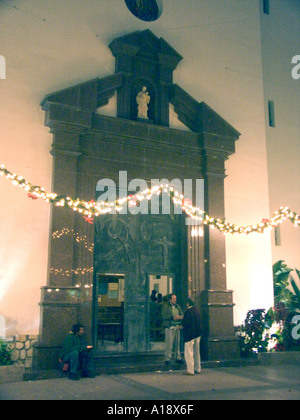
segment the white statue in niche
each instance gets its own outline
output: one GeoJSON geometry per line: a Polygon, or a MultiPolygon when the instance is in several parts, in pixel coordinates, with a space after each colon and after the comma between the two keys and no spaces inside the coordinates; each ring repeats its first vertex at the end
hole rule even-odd
{"type": "Polygon", "coordinates": [[[148,109],[148,105],[150,101],[150,97],[145,86],[143,86],[141,91],[140,91],[136,97],[136,101],[138,105],[138,118],[147,119],[148,119],[148,114],[147,116],[148,109]]]}

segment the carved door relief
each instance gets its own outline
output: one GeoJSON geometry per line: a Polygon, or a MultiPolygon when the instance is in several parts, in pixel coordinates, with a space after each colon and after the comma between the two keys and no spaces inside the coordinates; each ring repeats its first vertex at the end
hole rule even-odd
{"type": "Polygon", "coordinates": [[[138,349],[149,350],[150,333],[149,328],[149,296],[148,273],[159,273],[163,275],[169,273],[174,273],[171,286],[180,289],[182,280],[180,259],[181,247],[180,237],[178,233],[180,218],[172,220],[169,215],[128,215],[107,215],[97,219],[95,223],[95,273],[124,273],[125,279],[124,304],[124,335],[123,346],[128,351],[142,351],[138,349]]]}

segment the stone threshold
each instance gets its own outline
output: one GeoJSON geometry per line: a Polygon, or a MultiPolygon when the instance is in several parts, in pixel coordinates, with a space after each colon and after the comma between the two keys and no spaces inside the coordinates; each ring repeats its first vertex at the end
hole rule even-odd
{"type": "MultiPolygon", "coordinates": [[[[144,355],[128,355],[127,359],[124,354],[104,355],[95,355],[95,371],[97,376],[102,375],[110,375],[132,373],[167,372],[186,369],[185,364],[178,364],[174,362],[167,366],[163,362],[163,354],[159,353],[155,355],[148,355],[149,359],[144,355]]],[[[300,364],[300,351],[288,352],[279,352],[261,353],[248,358],[241,358],[229,360],[222,360],[202,361],[201,365],[203,369],[211,369],[225,367],[237,367],[263,365],[300,364]]],[[[67,377],[67,374],[58,369],[48,370],[37,370],[30,368],[25,368],[21,366],[12,365],[5,368],[11,368],[12,373],[17,368],[19,369],[18,376],[11,375],[9,382],[42,380],[47,379],[55,379],[67,377]]],[[[1,365],[0,367],[0,384],[1,382],[1,365]]],[[[7,380],[8,376],[3,378],[7,380]]]]}

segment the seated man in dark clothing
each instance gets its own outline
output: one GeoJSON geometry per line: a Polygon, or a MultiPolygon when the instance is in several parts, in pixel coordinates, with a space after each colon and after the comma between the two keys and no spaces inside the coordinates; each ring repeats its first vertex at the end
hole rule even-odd
{"type": "Polygon", "coordinates": [[[70,363],[70,370],[69,379],[76,380],[80,379],[78,372],[78,368],[80,364],[82,368],[82,377],[94,377],[93,368],[93,355],[92,346],[88,345],[83,336],[84,332],[84,327],[80,323],[73,325],[72,332],[67,335],[64,340],[62,348],[60,354],[60,359],[65,363],[70,363]]]}

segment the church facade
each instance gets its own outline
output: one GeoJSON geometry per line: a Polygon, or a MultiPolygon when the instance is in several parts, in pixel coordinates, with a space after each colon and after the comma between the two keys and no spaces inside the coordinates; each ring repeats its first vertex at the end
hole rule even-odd
{"type": "MultiPolygon", "coordinates": [[[[298,186],[300,177],[297,160],[299,153],[299,103],[298,72],[299,6],[296,0],[272,2],[263,0],[190,2],[186,8],[181,0],[153,1],[149,19],[135,7],[137,2],[116,1],[118,8],[87,1],[80,5],[71,0],[45,3],[37,8],[34,2],[20,2],[17,9],[4,2],[0,4],[2,76],[0,104],[1,164],[32,183],[55,193],[93,202],[108,194],[109,185],[115,188],[114,201],[161,180],[183,186],[182,192],[195,205],[199,188],[203,194],[203,208],[209,215],[241,225],[252,225],[268,219],[282,205],[299,210],[298,186]],[[283,38],[278,28],[290,27],[283,38]]],[[[291,267],[298,267],[300,231],[287,221],[274,232],[226,235],[205,225],[189,225],[185,214],[169,200],[167,212],[161,212],[162,200],[127,201],[127,214],[104,214],[91,219],[69,209],[34,200],[4,177],[0,177],[1,192],[0,225],[0,336],[37,336],[36,366],[55,363],[62,338],[74,321],[81,321],[100,352],[150,352],[159,347],[150,328],[150,293],[153,288],[165,294],[175,292],[183,309],[187,298],[191,296],[201,308],[205,333],[202,342],[203,358],[235,357],[238,349],[232,326],[242,324],[248,309],[269,308],[273,303],[272,263],[282,259],[291,267]]]]}
{"type": "MultiPolygon", "coordinates": [[[[206,226],[202,235],[192,235],[191,219],[170,206],[170,211],[142,211],[100,215],[94,219],[93,227],[82,215],[70,214],[70,209],[52,208],[52,238],[50,246],[50,264],[49,283],[44,289],[42,305],[42,320],[40,342],[36,347],[40,354],[59,345],[70,324],[80,321],[85,324],[95,344],[110,334],[118,335],[122,344],[119,350],[130,352],[151,351],[149,296],[155,283],[157,292],[168,291],[176,294],[183,308],[188,297],[195,299],[202,310],[205,333],[202,342],[203,358],[216,359],[238,357],[238,344],[233,331],[233,302],[232,291],[227,290],[225,264],[225,235],[206,226]],[[64,229],[73,230],[92,244],[94,238],[94,256],[74,245],[73,236],[57,240],[53,234],[64,229]],[[93,271],[82,274],[80,283],[71,276],[60,275],[62,268],[75,272],[77,267],[85,267],[93,265],[93,271]],[[58,334],[56,329],[58,313],[65,326],[58,334]],[[69,302],[70,292],[77,297],[69,302]]],[[[203,180],[204,211],[224,218],[224,195],[225,161],[233,153],[240,134],[204,102],[199,103],[179,86],[173,83],[173,71],[182,58],[165,40],[157,38],[150,30],[131,33],[114,40],[109,46],[116,60],[115,75],[90,81],[47,96],[42,103],[46,116],[45,124],[49,127],[54,138],[52,149],[54,168],[53,189],[62,195],[95,199],[100,179],[110,179],[120,188],[120,173],[125,174],[128,185],[135,179],[144,179],[150,189],[150,180],[178,180],[184,185],[186,179],[195,181],[191,197],[195,197],[197,181],[203,180]],[[169,103],[172,103],[179,117],[190,129],[189,133],[169,128],[169,103]],[[101,116],[101,107],[117,92],[117,118],[101,116]],[[146,91],[148,96],[142,114],[140,98],[146,91]]]]}

